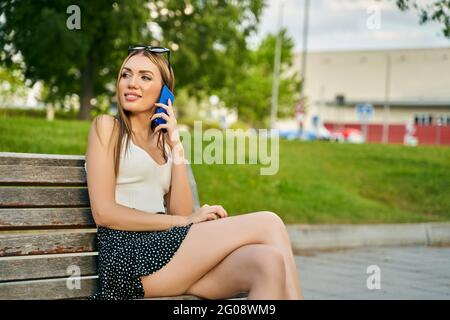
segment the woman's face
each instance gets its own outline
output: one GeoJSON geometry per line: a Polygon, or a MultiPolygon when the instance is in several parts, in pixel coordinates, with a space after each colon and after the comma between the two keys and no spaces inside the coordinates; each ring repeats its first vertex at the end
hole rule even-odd
{"type": "Polygon", "coordinates": [[[123,108],[132,112],[150,111],[155,108],[154,103],[156,103],[159,96],[162,85],[162,78],[158,68],[148,57],[141,55],[134,55],[125,64],[121,73],[118,88],[118,94],[120,102],[123,108]]]}

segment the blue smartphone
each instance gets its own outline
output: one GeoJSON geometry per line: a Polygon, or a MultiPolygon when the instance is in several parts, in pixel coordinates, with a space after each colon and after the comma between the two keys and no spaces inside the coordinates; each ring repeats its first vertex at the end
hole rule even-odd
{"type": "MultiPolygon", "coordinates": [[[[166,85],[164,84],[162,87],[158,101],[158,103],[162,103],[166,105],[170,105],[168,103],[168,99],[170,99],[173,106],[174,100],[174,95],[166,85]]],[[[166,120],[161,118],[156,118],[152,121],[151,126],[153,130],[158,126],[158,125],[167,123],[166,122],[166,120]]],[[[155,111],[155,113],[159,113],[163,112],[167,114],[168,115],[165,109],[161,107],[157,107],[155,111]]],[[[163,128],[165,129],[161,129],[163,133],[167,133],[167,129],[163,128]]]]}

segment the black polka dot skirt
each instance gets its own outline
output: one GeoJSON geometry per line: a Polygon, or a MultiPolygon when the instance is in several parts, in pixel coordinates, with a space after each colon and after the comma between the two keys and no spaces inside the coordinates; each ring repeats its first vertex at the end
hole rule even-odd
{"type": "Polygon", "coordinates": [[[135,299],[144,298],[144,289],[140,277],[152,274],[167,264],[178,249],[193,223],[183,226],[174,227],[168,230],[160,231],[149,231],[141,232],[116,230],[103,227],[98,227],[97,237],[98,249],[98,281],[97,292],[87,299],[114,300],[135,299]]]}

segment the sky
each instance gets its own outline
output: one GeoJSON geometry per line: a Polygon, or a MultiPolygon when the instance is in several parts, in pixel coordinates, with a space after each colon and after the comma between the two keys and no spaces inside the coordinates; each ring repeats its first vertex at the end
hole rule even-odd
{"type": "MultiPolygon", "coordinates": [[[[402,12],[396,6],[394,0],[310,0],[308,50],[313,51],[389,49],[415,48],[450,47],[450,40],[445,38],[438,23],[432,22],[420,26],[417,11],[402,12]]],[[[300,52],[302,48],[303,12],[304,0],[284,0],[283,21],[282,26],[287,28],[288,34],[295,41],[295,52],[300,52]]],[[[275,33],[278,27],[278,16],[280,0],[267,0],[267,6],[263,12],[257,35],[249,38],[250,45],[254,47],[267,33],[275,33]]],[[[432,0],[419,0],[420,3],[428,3],[432,0]]]]}

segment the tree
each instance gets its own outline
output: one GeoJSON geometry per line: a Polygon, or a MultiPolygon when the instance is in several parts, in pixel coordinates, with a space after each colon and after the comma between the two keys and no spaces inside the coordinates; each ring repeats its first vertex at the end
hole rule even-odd
{"type": "MultiPolygon", "coordinates": [[[[261,42],[257,49],[250,54],[250,59],[248,63],[241,66],[241,68],[244,72],[243,76],[238,79],[233,83],[226,85],[218,95],[222,97],[228,106],[237,108],[239,113],[239,118],[252,124],[257,127],[259,126],[266,127],[266,121],[270,114],[270,104],[272,91],[273,71],[273,66],[275,54],[275,48],[276,36],[272,34],[268,34],[261,42]]],[[[279,88],[279,109],[278,114],[281,116],[292,116],[294,103],[299,97],[300,82],[297,73],[289,74],[286,72],[292,68],[293,60],[293,51],[294,43],[292,39],[287,36],[285,28],[281,32],[282,41],[280,77],[279,88]]]]}
{"type": "Polygon", "coordinates": [[[13,57],[19,53],[22,58],[25,66],[23,70],[25,77],[34,83],[41,80],[48,89],[44,98],[45,102],[54,102],[62,100],[67,94],[76,93],[80,96],[81,107],[79,118],[88,119],[92,100],[97,95],[106,92],[105,86],[114,76],[115,67],[123,56],[124,48],[128,41],[137,41],[148,18],[148,12],[142,9],[142,1],[119,1],[115,4],[108,0],[86,1],[78,1],[81,15],[81,29],[70,30],[66,24],[68,18],[67,9],[74,2],[70,0],[51,1],[47,0],[26,1],[22,0],[15,1],[10,0],[1,2],[0,13],[5,16],[4,22],[0,24],[0,46],[3,51],[1,62],[8,67],[14,64],[13,57]]]}
{"type": "Polygon", "coordinates": [[[17,69],[8,69],[0,67],[0,104],[5,105],[9,105],[14,103],[14,98],[18,97],[24,99],[26,98],[26,86],[24,85],[24,81],[23,74],[17,69]]]}
{"type": "MultiPolygon", "coordinates": [[[[164,39],[180,46],[174,57],[177,83],[188,89],[189,94],[199,98],[205,93],[209,93],[219,90],[223,87],[233,83],[243,76],[242,65],[248,63],[250,51],[247,46],[247,37],[255,31],[265,4],[263,0],[219,1],[191,1],[185,6],[180,6],[180,1],[170,0],[167,4],[167,10],[158,21],[164,39]],[[184,14],[179,14],[180,10],[184,10],[184,14]]],[[[160,16],[164,11],[163,9],[155,10],[160,16]]]]}
{"type": "Polygon", "coordinates": [[[62,101],[66,95],[77,93],[80,98],[81,107],[79,118],[89,119],[92,99],[101,95],[112,95],[113,91],[111,84],[115,81],[121,60],[126,56],[126,51],[129,44],[136,43],[169,46],[173,49],[172,64],[176,74],[176,87],[187,87],[191,93],[197,94],[201,91],[210,91],[221,86],[240,74],[238,57],[244,60],[248,54],[245,39],[255,29],[264,5],[264,0],[245,0],[241,1],[227,0],[208,1],[202,0],[181,1],[173,0],[148,1],[140,0],[81,0],[77,1],[69,0],[54,1],[50,0],[5,0],[0,3],[0,15],[5,18],[0,20],[0,47],[3,51],[0,57],[0,62],[3,66],[10,67],[15,64],[13,57],[19,54],[23,61],[23,71],[26,78],[34,82],[42,80],[47,88],[46,102],[62,101]],[[68,30],[66,23],[68,17],[67,8],[74,3],[81,9],[81,29],[68,30]]]}
{"type": "Polygon", "coordinates": [[[432,3],[424,4],[420,4],[415,0],[395,0],[396,4],[400,10],[405,11],[412,9],[419,11],[419,21],[421,24],[426,23],[432,21],[436,21],[442,24],[442,31],[445,37],[450,39],[450,0],[443,0],[433,1],[432,3]]]}

